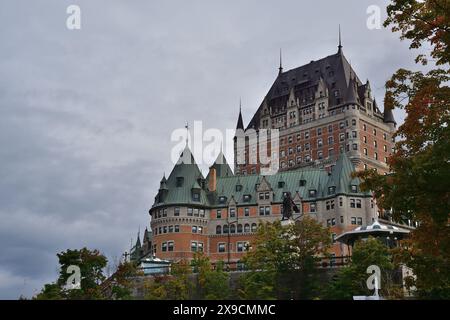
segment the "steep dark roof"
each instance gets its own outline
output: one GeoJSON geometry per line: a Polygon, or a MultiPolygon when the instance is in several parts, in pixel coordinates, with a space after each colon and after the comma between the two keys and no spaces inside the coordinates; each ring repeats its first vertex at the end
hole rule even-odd
{"type": "MultiPolygon", "coordinates": [[[[331,55],[316,61],[312,61],[304,65],[279,74],[270,89],[265,98],[269,108],[279,107],[286,105],[291,89],[294,89],[295,96],[299,99],[301,104],[305,100],[307,104],[312,101],[311,98],[314,94],[314,88],[322,78],[329,90],[330,107],[344,102],[345,94],[349,87],[350,77],[354,77],[357,87],[362,86],[362,83],[345,57],[341,49],[335,54],[331,55]],[[338,89],[339,95],[335,96],[333,92],[338,89]]],[[[260,114],[263,104],[262,103],[246,128],[256,128],[259,126],[260,114]]]]}

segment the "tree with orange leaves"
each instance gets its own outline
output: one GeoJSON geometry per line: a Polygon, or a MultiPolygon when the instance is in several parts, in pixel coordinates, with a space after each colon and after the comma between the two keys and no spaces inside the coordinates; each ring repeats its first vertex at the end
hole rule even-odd
{"type": "MultiPolygon", "coordinates": [[[[417,295],[426,298],[450,298],[450,234],[449,225],[450,203],[450,89],[448,85],[450,54],[449,48],[450,38],[450,25],[449,20],[450,0],[430,0],[426,1],[406,0],[394,0],[387,8],[388,17],[383,25],[392,27],[392,32],[401,31],[401,39],[412,40],[410,48],[420,48],[426,43],[432,47],[429,55],[434,62],[434,67],[426,73],[400,69],[386,82],[385,108],[405,110],[407,115],[404,122],[397,131],[395,151],[388,160],[391,173],[385,177],[372,170],[363,171],[355,174],[364,180],[362,187],[373,191],[380,207],[392,211],[393,219],[399,221],[409,219],[417,221],[419,225],[410,238],[398,252],[397,258],[412,268],[417,277],[409,282],[417,288],[417,295]]],[[[420,53],[415,60],[425,65],[429,64],[429,57],[420,53]]]]}

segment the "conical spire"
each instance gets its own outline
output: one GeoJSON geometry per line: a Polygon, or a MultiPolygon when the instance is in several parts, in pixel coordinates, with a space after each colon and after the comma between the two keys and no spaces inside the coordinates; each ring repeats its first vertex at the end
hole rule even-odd
{"type": "Polygon", "coordinates": [[[387,123],[393,123],[395,127],[396,126],[396,122],[391,108],[389,108],[385,107],[384,114],[384,122],[387,123]]]}
{"type": "Polygon", "coordinates": [[[242,116],[241,107],[241,101],[240,99],[239,113],[236,129],[240,129],[244,130],[243,120],[242,116]]]}

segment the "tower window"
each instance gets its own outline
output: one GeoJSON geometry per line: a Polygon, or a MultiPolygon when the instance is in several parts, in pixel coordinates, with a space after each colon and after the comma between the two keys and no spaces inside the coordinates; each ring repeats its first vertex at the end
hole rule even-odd
{"type": "Polygon", "coordinates": [[[176,187],[182,187],[184,182],[184,177],[177,177],[176,180],[176,187]]]}

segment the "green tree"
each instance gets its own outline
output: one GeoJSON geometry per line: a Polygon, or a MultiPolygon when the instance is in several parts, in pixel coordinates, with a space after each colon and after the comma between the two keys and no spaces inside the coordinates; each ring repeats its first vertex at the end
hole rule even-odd
{"type": "Polygon", "coordinates": [[[186,300],[190,298],[192,290],[192,283],[189,277],[191,275],[192,271],[190,264],[185,261],[180,261],[180,262],[172,265],[170,275],[154,277],[146,286],[146,291],[145,298],[151,300],[186,300]]]}
{"type": "Polygon", "coordinates": [[[215,268],[213,268],[209,258],[203,254],[195,254],[192,264],[196,273],[198,273],[198,294],[201,299],[212,300],[223,300],[228,299],[230,295],[229,280],[229,276],[224,270],[224,263],[220,261],[216,263],[215,268]]]}
{"type": "Polygon", "coordinates": [[[398,296],[399,291],[398,286],[394,285],[392,277],[393,277],[394,265],[392,262],[392,257],[387,246],[373,237],[369,237],[366,241],[357,241],[354,246],[350,264],[340,269],[325,291],[324,296],[327,299],[351,299],[356,295],[373,295],[373,290],[368,290],[366,281],[370,274],[366,273],[368,267],[372,265],[378,266],[381,271],[381,286],[379,294],[386,297],[398,296]]]}
{"type": "Polygon", "coordinates": [[[122,300],[126,300],[133,299],[133,290],[136,286],[136,282],[132,281],[138,277],[144,274],[140,271],[139,271],[135,263],[131,262],[121,262],[112,276],[106,281],[109,282],[104,285],[109,285],[111,289],[109,299],[122,300]]]}
{"type": "MultiPolygon", "coordinates": [[[[450,25],[449,20],[450,4],[449,0],[429,0],[425,1],[405,0],[394,0],[387,8],[388,17],[384,24],[401,33],[401,38],[411,40],[411,48],[419,48],[427,44],[432,47],[429,55],[435,63],[427,73],[402,69],[398,70],[386,84],[385,109],[404,109],[407,115],[404,122],[397,130],[395,151],[388,161],[392,173],[387,176],[380,175],[373,171],[364,171],[357,174],[364,182],[361,187],[366,190],[373,190],[379,206],[392,212],[393,219],[397,221],[414,220],[419,222],[419,226],[412,234],[411,238],[397,253],[398,259],[410,266],[417,277],[410,283],[415,286],[420,297],[445,298],[450,297],[450,249],[449,217],[450,211],[450,106],[449,70],[450,54],[449,48],[450,36],[450,25]]],[[[428,55],[419,53],[415,61],[428,65],[428,55]]]]}
{"type": "Polygon", "coordinates": [[[330,231],[314,219],[306,216],[292,225],[284,226],[278,221],[271,223],[264,223],[260,225],[255,241],[252,243],[252,247],[243,260],[250,271],[242,277],[240,295],[244,299],[285,299],[289,298],[300,299],[308,299],[317,297],[318,289],[318,270],[315,265],[326,255],[331,243],[330,231]]]}
{"type": "Polygon", "coordinates": [[[59,276],[56,282],[51,284],[46,284],[40,293],[36,297],[36,299],[102,299],[102,292],[100,284],[105,278],[102,270],[106,267],[107,261],[106,257],[97,250],[90,250],[86,248],[83,248],[79,250],[69,250],[56,254],[59,260],[60,268],[59,276]],[[69,266],[77,266],[80,268],[81,276],[81,288],[71,290],[66,287],[68,279],[71,275],[68,271],[69,266]]]}

